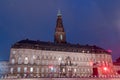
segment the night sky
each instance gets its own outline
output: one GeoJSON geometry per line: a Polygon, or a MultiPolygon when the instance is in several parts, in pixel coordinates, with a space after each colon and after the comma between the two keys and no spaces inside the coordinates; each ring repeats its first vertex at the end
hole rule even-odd
{"type": "Polygon", "coordinates": [[[11,45],[18,41],[22,40],[27,38],[32,40],[51,41],[55,40],[54,39],[54,33],[56,24],[57,14],[58,9],[60,9],[62,13],[63,23],[66,32],[67,42],[73,43],[77,44],[77,43],[86,45],[86,44],[99,46],[107,50],[109,49],[112,50],[113,61],[114,60],[120,56],[120,0],[0,0],[0,60],[9,60],[10,49],[11,45]]]}

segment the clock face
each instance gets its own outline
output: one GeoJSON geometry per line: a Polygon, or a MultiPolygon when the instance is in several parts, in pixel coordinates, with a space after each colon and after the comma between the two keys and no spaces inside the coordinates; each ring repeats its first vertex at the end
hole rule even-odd
{"type": "Polygon", "coordinates": [[[64,35],[60,34],[60,39],[63,40],[63,36],[64,35]]]}

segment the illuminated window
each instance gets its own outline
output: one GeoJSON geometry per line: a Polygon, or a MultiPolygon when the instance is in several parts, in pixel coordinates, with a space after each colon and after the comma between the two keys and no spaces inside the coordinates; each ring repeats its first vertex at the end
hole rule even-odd
{"type": "Polygon", "coordinates": [[[74,69],[74,73],[75,72],[78,70],[74,69]]]}
{"type": "Polygon", "coordinates": [[[90,51],[87,51],[88,54],[90,51]]]}
{"type": "Polygon", "coordinates": [[[21,68],[19,66],[17,69],[17,72],[20,72],[21,70],[21,68]]]}
{"type": "Polygon", "coordinates": [[[12,59],[11,62],[13,64],[15,64],[15,59],[12,59]]]}
{"type": "Polygon", "coordinates": [[[64,67],[62,71],[65,72],[65,68],[64,67]]]}
{"type": "Polygon", "coordinates": [[[86,52],[84,51],[83,49],[82,53],[86,52]]]}
{"type": "Polygon", "coordinates": [[[27,71],[27,67],[24,67],[24,73],[28,72],[27,71]]]}
{"type": "Polygon", "coordinates": [[[61,61],[62,59],[63,58],[59,57],[58,60],[61,61]]]}
{"type": "Polygon", "coordinates": [[[33,67],[31,67],[30,70],[31,74],[33,71],[33,67]]]}
{"type": "Polygon", "coordinates": [[[63,39],[63,35],[61,33],[60,37],[61,41],[63,39]]]}
{"type": "Polygon", "coordinates": [[[37,56],[33,55],[33,59],[36,59],[36,57],[37,56]]]}
{"type": "Polygon", "coordinates": [[[12,69],[11,67],[10,72],[13,73],[13,68],[12,69]]]}
{"type": "Polygon", "coordinates": [[[28,64],[28,57],[25,57],[25,59],[24,64],[28,64]]]}

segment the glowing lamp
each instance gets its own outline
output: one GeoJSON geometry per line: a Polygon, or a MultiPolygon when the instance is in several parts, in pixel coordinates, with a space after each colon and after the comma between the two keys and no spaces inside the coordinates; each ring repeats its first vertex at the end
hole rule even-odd
{"type": "Polygon", "coordinates": [[[107,67],[104,67],[103,70],[106,71],[108,70],[107,67]]]}

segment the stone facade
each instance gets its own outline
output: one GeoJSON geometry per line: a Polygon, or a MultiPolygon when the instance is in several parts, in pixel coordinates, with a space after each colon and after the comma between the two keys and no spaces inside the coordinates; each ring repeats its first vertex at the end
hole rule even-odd
{"type": "Polygon", "coordinates": [[[7,61],[0,61],[0,77],[1,77],[8,73],[9,71],[9,62],[7,61]]]}
{"type": "Polygon", "coordinates": [[[66,51],[67,52],[62,51],[44,50],[34,49],[16,48],[11,48],[10,59],[10,64],[11,68],[10,69],[10,73],[13,74],[23,76],[24,74],[24,76],[29,74],[29,76],[34,77],[32,76],[45,77],[72,77],[77,76],[82,77],[82,76],[86,77],[94,75],[93,74],[93,67],[96,67],[98,68],[98,71],[99,75],[103,75],[105,74],[103,70],[102,70],[104,65],[105,66],[108,68],[109,68],[109,72],[105,72],[108,74],[109,73],[110,75],[114,73],[113,70],[112,59],[110,54],[104,52],[98,53],[91,53],[88,51],[84,51],[84,50],[81,52],[74,52],[74,50],[70,52],[66,51]],[[96,65],[94,66],[93,65],[96,63],[96,65]]]}
{"type": "Polygon", "coordinates": [[[117,72],[115,73],[120,75],[120,62],[114,62],[113,64],[114,66],[114,70],[117,72]]]}
{"type": "Polygon", "coordinates": [[[111,53],[101,48],[94,45],[94,46],[87,45],[73,44],[69,43],[66,41],[66,37],[62,22],[62,17],[60,13],[58,15],[56,27],[55,31],[54,42],[35,41],[29,40],[28,39],[17,42],[13,45],[12,44],[10,55],[10,71],[8,75],[10,76],[27,77],[85,77],[98,76],[102,76],[107,75],[105,76],[110,76],[114,75],[111,53]]]}

